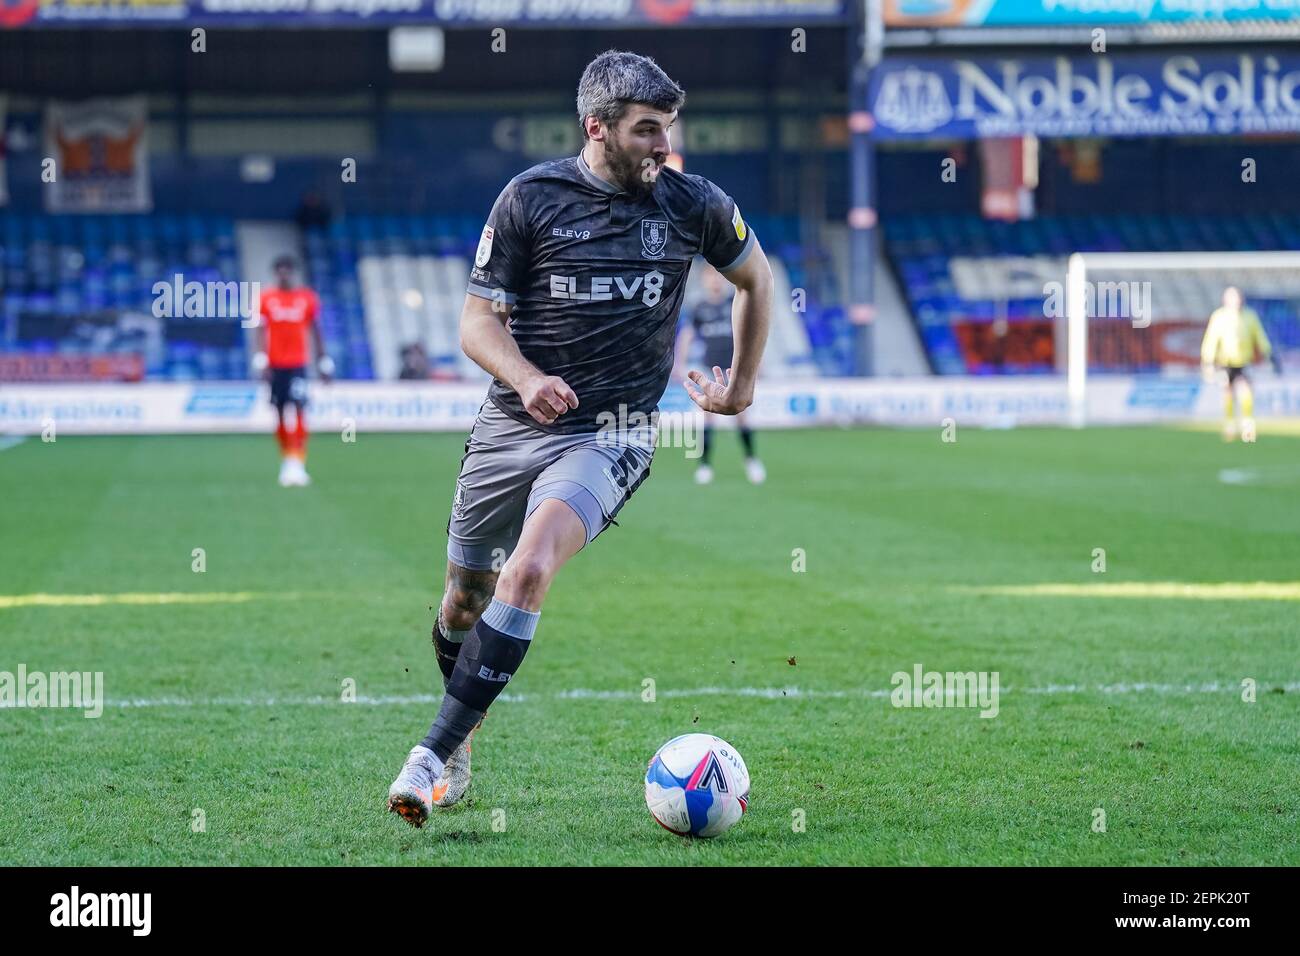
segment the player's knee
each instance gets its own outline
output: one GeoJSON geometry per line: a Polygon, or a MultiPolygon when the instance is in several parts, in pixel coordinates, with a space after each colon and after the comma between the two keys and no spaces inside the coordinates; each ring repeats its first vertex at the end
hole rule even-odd
{"type": "Polygon", "coordinates": [[[453,580],[448,583],[443,602],[443,621],[447,627],[457,630],[466,630],[473,627],[492,599],[494,589],[491,583],[486,580],[476,582],[453,580]]]}
{"type": "Polygon", "coordinates": [[[507,579],[512,591],[520,591],[526,594],[538,594],[546,591],[557,569],[547,556],[537,552],[517,552],[507,564],[502,573],[503,579],[507,579]]]}
{"type": "Polygon", "coordinates": [[[464,592],[454,593],[449,592],[443,601],[443,622],[449,628],[456,630],[467,630],[473,627],[486,607],[486,603],[480,605],[470,600],[468,594],[464,592]]]}

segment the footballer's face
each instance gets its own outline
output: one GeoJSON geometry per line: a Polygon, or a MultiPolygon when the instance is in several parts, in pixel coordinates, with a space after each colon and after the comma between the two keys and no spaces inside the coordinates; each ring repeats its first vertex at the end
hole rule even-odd
{"type": "Polygon", "coordinates": [[[1230,310],[1239,310],[1242,304],[1242,297],[1240,291],[1234,287],[1229,287],[1223,291],[1222,301],[1223,305],[1230,310]]]}
{"type": "Polygon", "coordinates": [[[294,273],[294,267],[287,263],[280,263],[275,266],[275,271],[279,285],[284,288],[289,288],[292,284],[294,273]]]}
{"type": "Polygon", "coordinates": [[[645,105],[631,104],[626,114],[614,124],[604,127],[603,151],[605,162],[616,184],[633,195],[645,195],[654,190],[662,167],[671,153],[670,130],[677,117],[677,111],[662,112],[645,105]]]}

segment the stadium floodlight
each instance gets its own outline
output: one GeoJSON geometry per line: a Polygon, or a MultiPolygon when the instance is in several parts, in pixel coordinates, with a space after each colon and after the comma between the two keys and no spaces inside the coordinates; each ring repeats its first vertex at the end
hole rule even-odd
{"type": "Polygon", "coordinates": [[[1290,313],[1300,311],[1300,251],[1226,251],[1222,252],[1168,252],[1074,253],[1068,258],[1065,289],[1067,328],[1067,391],[1071,426],[1078,428],[1086,424],[1087,381],[1089,370],[1089,322],[1101,318],[1126,320],[1136,329],[1146,329],[1152,321],[1198,323],[1203,327],[1225,286],[1240,286],[1248,300],[1284,301],[1290,313]],[[1105,304],[1121,306],[1106,312],[1105,304]]]}

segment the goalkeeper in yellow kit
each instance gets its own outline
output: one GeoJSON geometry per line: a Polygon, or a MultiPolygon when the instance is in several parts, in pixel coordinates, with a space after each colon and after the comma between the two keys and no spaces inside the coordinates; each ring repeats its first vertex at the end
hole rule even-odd
{"type": "Polygon", "coordinates": [[[1253,392],[1245,368],[1259,360],[1272,358],[1274,368],[1280,374],[1280,364],[1272,349],[1257,313],[1245,305],[1241,292],[1235,287],[1227,287],[1222,294],[1222,306],[1212,313],[1203,339],[1201,357],[1203,373],[1207,382],[1213,380],[1216,368],[1226,369],[1224,439],[1230,441],[1236,437],[1236,424],[1234,420],[1234,387],[1238,393],[1241,418],[1241,435],[1244,442],[1255,441],[1255,424],[1253,418],[1253,392]]]}

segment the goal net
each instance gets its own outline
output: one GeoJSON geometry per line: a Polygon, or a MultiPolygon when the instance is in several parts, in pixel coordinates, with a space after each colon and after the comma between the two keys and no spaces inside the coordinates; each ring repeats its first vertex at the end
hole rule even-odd
{"type": "Polygon", "coordinates": [[[1071,421],[1076,427],[1085,425],[1088,377],[1107,374],[1187,376],[1199,374],[1201,341],[1211,312],[1220,305],[1224,289],[1232,285],[1241,290],[1247,304],[1258,313],[1272,345],[1283,357],[1300,351],[1300,251],[1232,252],[1075,253],[1068,259],[1065,288],[1067,380],[1071,421]]]}

